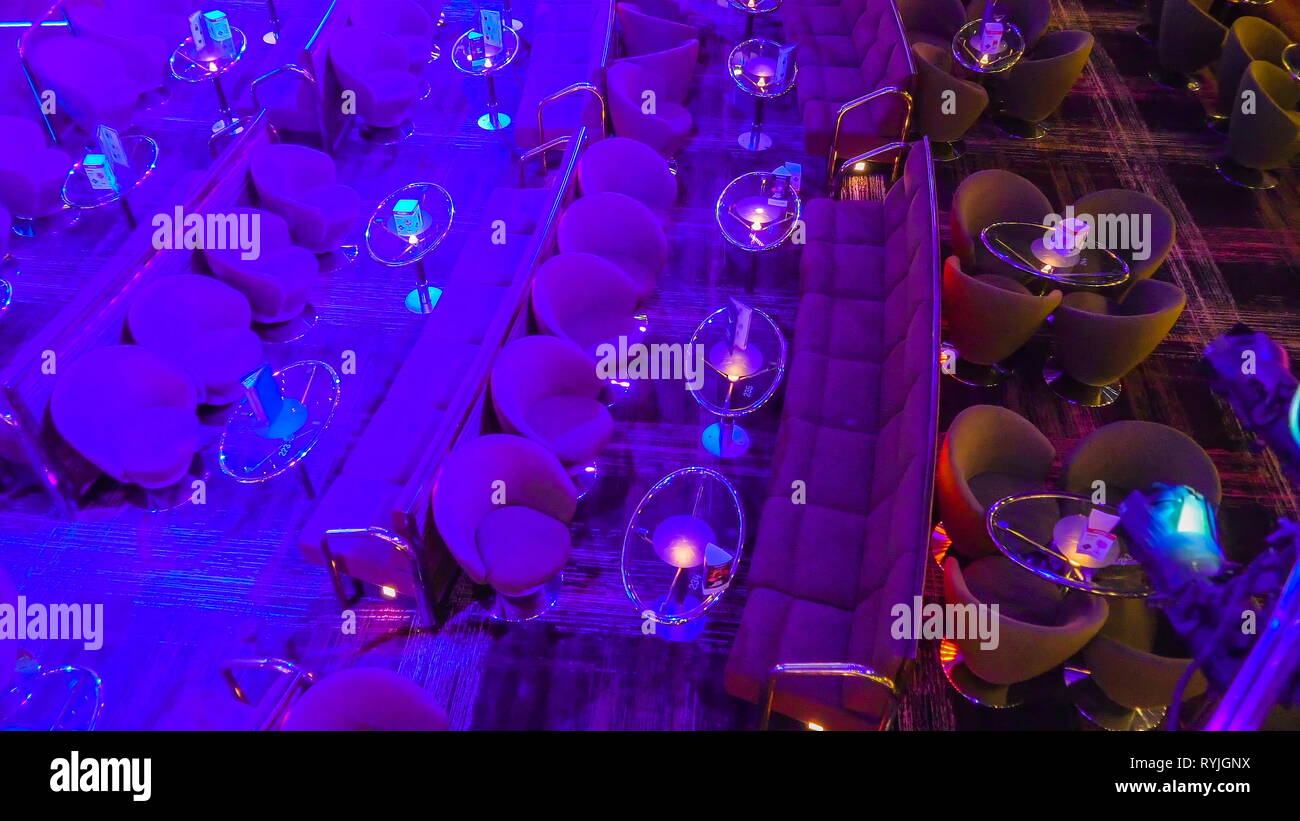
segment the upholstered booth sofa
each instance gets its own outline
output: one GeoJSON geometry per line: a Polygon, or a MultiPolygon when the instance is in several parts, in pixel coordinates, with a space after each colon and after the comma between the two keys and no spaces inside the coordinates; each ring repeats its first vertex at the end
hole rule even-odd
{"type": "Polygon", "coordinates": [[[804,211],[809,238],[801,259],[801,296],[772,480],[763,506],[748,580],[750,592],[726,671],[726,691],[749,700],[759,700],[776,665],[807,663],[839,665],[809,676],[792,671],[775,677],[775,711],[828,728],[877,729],[889,718],[890,687],[847,672],[842,665],[858,665],[895,682],[916,648],[912,640],[891,638],[892,609],[921,594],[931,513],[932,479],[936,445],[939,270],[931,157],[928,141],[912,144],[901,176],[881,202],[812,200],[804,211]]]}

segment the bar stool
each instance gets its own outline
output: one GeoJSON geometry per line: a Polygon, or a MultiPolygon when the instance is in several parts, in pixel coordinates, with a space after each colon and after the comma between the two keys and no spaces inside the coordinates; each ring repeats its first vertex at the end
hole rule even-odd
{"type": "Polygon", "coordinates": [[[1209,14],[1208,9],[1213,0],[1164,0],[1157,44],[1158,65],[1150,71],[1148,76],[1156,83],[1171,88],[1197,91],[1202,84],[1193,75],[1218,58],[1227,32],[1227,27],[1209,14]]]}

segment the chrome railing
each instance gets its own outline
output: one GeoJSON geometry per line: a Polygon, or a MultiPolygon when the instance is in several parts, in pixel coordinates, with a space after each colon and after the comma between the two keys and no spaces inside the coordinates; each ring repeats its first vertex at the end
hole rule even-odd
{"type": "Polygon", "coordinates": [[[783,676],[817,676],[857,678],[885,688],[890,696],[890,707],[882,717],[881,726],[888,724],[893,703],[896,699],[898,692],[893,680],[863,665],[841,662],[802,662],[777,664],[772,667],[764,683],[761,704],[760,730],[768,730],[775,702],[778,679],[783,676]]]}
{"type": "MultiPolygon", "coordinates": [[[[913,99],[910,91],[896,86],[887,86],[875,90],[845,103],[837,110],[834,128],[830,144],[826,179],[831,180],[838,166],[839,144],[844,117],[850,112],[869,103],[887,96],[896,95],[904,102],[904,115],[898,141],[906,142],[913,111],[913,99]]],[[[896,159],[896,174],[898,161],[896,159]]]]}

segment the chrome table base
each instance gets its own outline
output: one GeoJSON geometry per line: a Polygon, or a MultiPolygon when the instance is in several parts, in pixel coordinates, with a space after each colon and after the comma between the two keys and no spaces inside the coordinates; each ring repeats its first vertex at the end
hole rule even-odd
{"type": "Polygon", "coordinates": [[[1256,190],[1268,190],[1274,188],[1278,185],[1278,178],[1269,171],[1245,167],[1224,156],[1216,161],[1215,168],[1219,175],[1229,182],[1240,187],[1256,190]]]}
{"type": "Polygon", "coordinates": [[[1053,357],[1044,367],[1042,373],[1045,382],[1057,395],[1073,404],[1089,407],[1103,407],[1113,404],[1122,393],[1122,382],[1117,382],[1103,386],[1093,386],[1078,381],[1063,371],[1053,357]]]}
{"type": "Polygon", "coordinates": [[[1064,673],[1066,691],[1078,712],[1094,724],[1107,730],[1116,731],[1143,731],[1157,728],[1163,721],[1167,711],[1166,707],[1129,708],[1115,702],[1106,695],[1097,684],[1089,671],[1078,667],[1066,666],[1064,673]]]}
{"type": "Polygon", "coordinates": [[[563,573],[553,577],[532,593],[519,596],[508,596],[496,591],[489,611],[490,618],[495,621],[518,622],[526,621],[539,617],[556,604],[563,586],[563,573]]]}
{"type": "Polygon", "coordinates": [[[1034,123],[1007,115],[1003,113],[995,113],[991,118],[994,124],[1004,133],[1016,139],[1031,140],[1041,139],[1049,132],[1040,123],[1034,123]]]}

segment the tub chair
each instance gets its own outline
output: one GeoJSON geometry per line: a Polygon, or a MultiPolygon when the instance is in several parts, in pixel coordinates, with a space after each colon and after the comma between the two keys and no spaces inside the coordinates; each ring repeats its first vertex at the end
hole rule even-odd
{"type": "Polygon", "coordinates": [[[637,4],[618,2],[615,11],[619,37],[627,57],[633,57],[671,49],[690,40],[698,40],[701,32],[697,27],[647,14],[637,4]]]}
{"type": "Polygon", "coordinates": [[[1163,0],[1157,40],[1158,65],[1149,72],[1150,78],[1161,86],[1198,91],[1202,83],[1194,75],[1218,58],[1228,29],[1208,12],[1212,0],[1163,0]]]}
{"type": "Polygon", "coordinates": [[[1121,379],[1149,356],[1171,330],[1185,306],[1186,294],[1172,283],[1148,279],[1136,283],[1120,303],[1096,293],[1078,292],[1067,295],[1055,313],[1052,328],[1055,346],[1054,358],[1044,367],[1044,378],[1059,395],[1071,402],[1091,407],[1108,405],[1116,401],[1122,389],[1121,379]]]}
{"type": "Polygon", "coordinates": [[[526,437],[547,447],[573,475],[581,493],[589,489],[597,474],[596,458],[613,436],[614,424],[608,408],[599,400],[605,384],[593,370],[591,358],[584,349],[571,341],[554,336],[541,335],[517,338],[503,347],[495,359],[490,379],[492,401],[498,418],[506,430],[526,437]]]}
{"type": "Polygon", "coordinates": [[[981,232],[991,224],[1006,221],[1042,222],[1055,211],[1049,200],[1032,182],[1012,172],[999,169],[989,169],[973,173],[963,179],[954,192],[951,208],[951,241],[953,250],[961,262],[964,270],[969,274],[993,273],[1017,280],[1022,279],[1022,272],[1002,261],[986,248],[981,239],[981,232]]]}
{"type": "Polygon", "coordinates": [[[493,618],[512,621],[537,617],[556,602],[562,582],[561,574],[571,550],[571,537],[567,527],[576,512],[577,492],[561,463],[547,448],[529,439],[507,434],[488,434],[459,444],[445,459],[431,492],[435,524],[452,556],[473,582],[492,586],[497,594],[492,611],[493,618]]]}
{"type": "Polygon", "coordinates": [[[1111,248],[1112,252],[1121,257],[1129,265],[1130,277],[1117,297],[1127,293],[1137,282],[1150,278],[1159,268],[1171,250],[1176,236],[1176,229],[1172,213],[1159,201],[1144,193],[1125,189],[1106,189],[1083,196],[1074,205],[1076,214],[1090,215],[1095,218],[1107,215],[1129,215],[1150,216],[1150,234],[1144,260],[1135,258],[1133,249],[1111,248]]]}
{"type": "Polygon", "coordinates": [[[421,73],[434,54],[434,24],[428,12],[414,0],[389,0],[383,3],[376,3],[371,0],[352,0],[348,9],[348,18],[352,26],[392,38],[399,51],[405,56],[409,70],[414,74],[421,73]]]}
{"type": "Polygon", "coordinates": [[[1035,575],[1001,555],[983,557],[962,568],[954,556],[943,561],[945,601],[953,605],[999,605],[998,646],[983,648],[978,637],[955,640],[963,670],[955,669],[945,662],[945,670],[955,688],[970,700],[990,706],[1013,706],[1020,698],[1008,692],[1008,687],[1037,677],[1066,662],[1095,637],[1107,619],[1108,607],[1105,598],[1069,591],[1035,575]]]}
{"type": "Polygon", "coordinates": [[[284,731],[435,731],[446,730],[450,727],[446,713],[426,691],[406,677],[387,669],[374,667],[353,667],[326,676],[306,690],[288,709],[281,726],[284,731]]]}
{"type": "Polygon", "coordinates": [[[627,195],[613,192],[603,192],[584,196],[569,205],[561,216],[558,227],[558,244],[561,251],[591,253],[603,257],[618,266],[636,286],[642,299],[654,292],[657,277],[666,264],[668,252],[666,236],[660,221],[648,207],[627,195]]]}
{"type": "Polygon", "coordinates": [[[1215,67],[1217,113],[1210,116],[1208,125],[1226,135],[1228,128],[1228,121],[1234,112],[1240,109],[1242,101],[1238,93],[1241,80],[1249,64],[1255,60],[1262,60],[1280,66],[1282,62],[1282,52],[1292,41],[1288,34],[1264,19],[1252,16],[1243,16],[1233,22],[1224,41],[1221,55],[1215,67]]]}
{"type": "Polygon", "coordinates": [[[248,300],[237,290],[217,279],[197,274],[177,274],[157,278],[142,288],[134,298],[128,312],[128,331],[136,343],[150,349],[186,373],[197,390],[198,404],[222,405],[231,403],[243,395],[242,379],[261,363],[262,345],[260,338],[249,328],[252,318],[248,300]]]}
{"type": "Polygon", "coordinates": [[[608,101],[614,131],[617,135],[636,139],[649,145],[666,158],[672,158],[689,140],[693,125],[693,117],[682,104],[672,101],[672,89],[665,78],[644,67],[628,61],[620,61],[610,66],[606,74],[608,101]],[[653,93],[653,107],[645,96],[647,92],[653,93]]]}
{"type": "Polygon", "coordinates": [[[44,130],[35,122],[24,118],[0,116],[0,203],[15,219],[30,220],[55,215],[63,209],[61,193],[62,185],[74,161],[60,149],[49,147],[44,130]]]}
{"type": "Polygon", "coordinates": [[[96,468],[117,481],[152,489],[168,487],[184,477],[200,444],[196,388],[183,371],[151,349],[136,345],[114,345],[93,350],[62,366],[52,393],[49,409],[54,428],[69,445],[96,468]]]}
{"type": "Polygon", "coordinates": [[[1158,423],[1124,419],[1098,428],[1078,443],[1065,462],[1061,478],[1062,485],[1067,492],[1092,495],[1097,488],[1093,482],[1104,481],[1105,502],[1116,507],[1134,490],[1145,490],[1155,483],[1189,486],[1202,494],[1211,505],[1216,506],[1221,502],[1221,482],[1215,465],[1203,449],[1187,435],[1173,428],[1158,423]]]}
{"type": "Polygon", "coordinates": [[[1032,294],[1018,281],[994,274],[971,275],[964,273],[957,257],[949,257],[945,262],[943,274],[942,307],[946,328],[945,343],[958,358],[957,368],[949,374],[966,384],[986,387],[1001,382],[1009,372],[1000,364],[1025,345],[1062,301],[1062,291],[1056,290],[1041,296],[1032,294]]]}
{"type": "Polygon", "coordinates": [[[535,273],[531,296],[533,313],[541,330],[574,343],[593,358],[602,343],[617,343],[619,337],[638,338],[639,323],[636,317],[641,292],[618,266],[602,257],[587,253],[566,252],[555,255],[540,266],[535,273]]]}
{"type": "Polygon", "coordinates": [[[110,46],[121,57],[126,72],[138,93],[146,93],[161,88],[168,73],[168,60],[173,49],[187,36],[186,13],[177,8],[169,29],[164,24],[166,19],[150,0],[106,0],[102,5],[72,3],[67,7],[68,15],[79,36],[110,46]]]}
{"type": "Polygon", "coordinates": [[[1044,36],[1035,49],[1005,72],[994,75],[989,82],[991,92],[1000,100],[1000,107],[994,117],[994,123],[1008,135],[1023,139],[1039,139],[1048,132],[1041,123],[1058,109],[1082,73],[1090,56],[1094,43],[1093,35],[1083,31],[1055,31],[1044,36]]]}
{"type": "Polygon", "coordinates": [[[309,292],[319,277],[319,268],[316,258],[310,251],[292,244],[287,223],[278,214],[245,207],[229,209],[226,214],[255,216],[260,223],[260,253],[256,259],[244,259],[240,249],[204,249],[205,259],[214,276],[241,292],[250,303],[253,321],[264,324],[277,324],[296,318],[304,312],[309,292]]]}
{"type": "Polygon", "coordinates": [[[846,0],[838,4],[815,5],[809,4],[783,4],[781,10],[781,22],[785,36],[785,42],[795,43],[810,37],[829,35],[842,35],[851,31],[855,23],[866,7],[866,0],[846,0]]]}
{"type": "MultiPolygon", "coordinates": [[[[1083,649],[1084,663],[1091,674],[1090,679],[1108,699],[1126,710],[1106,710],[1091,714],[1087,704],[1079,705],[1086,715],[1112,729],[1148,729],[1159,722],[1172,700],[1179,681],[1192,661],[1183,650],[1177,656],[1169,655],[1169,650],[1157,653],[1157,616],[1142,599],[1116,599],[1110,603],[1109,615],[1100,631],[1083,649]]],[[[1182,694],[1183,699],[1195,698],[1205,692],[1208,683],[1198,670],[1190,678],[1182,694]]]]}
{"type": "Polygon", "coordinates": [[[1270,189],[1277,186],[1278,180],[1272,170],[1285,168],[1300,151],[1300,114],[1295,110],[1300,101],[1300,87],[1285,70],[1261,59],[1251,63],[1243,74],[1239,85],[1238,98],[1248,92],[1253,93],[1256,104],[1256,114],[1232,118],[1229,129],[1227,151],[1216,163],[1216,170],[1225,180],[1242,187],[1256,189],[1270,189]]]}
{"type": "MultiPolygon", "coordinates": [[[[975,558],[999,553],[988,534],[985,521],[988,507],[1007,496],[1045,491],[1048,474],[1055,458],[1055,450],[1051,443],[1032,423],[1013,411],[994,405],[974,405],[960,412],[950,425],[942,443],[936,478],[936,493],[940,514],[954,549],[963,555],[975,558]]],[[[1041,519],[1048,532],[1060,514],[1044,503],[1041,519]]]]}
{"type": "Polygon", "coordinates": [[[267,209],[281,216],[287,223],[294,243],[316,254],[326,254],[338,249],[344,237],[357,223],[361,210],[360,196],[353,188],[337,183],[335,163],[329,155],[309,147],[287,143],[265,144],[257,149],[250,161],[250,172],[260,203],[267,209]]]}
{"type": "Polygon", "coordinates": [[[411,110],[422,94],[421,81],[410,70],[408,53],[405,46],[396,38],[362,28],[352,27],[337,33],[329,45],[329,60],[336,72],[342,88],[356,91],[356,113],[365,130],[364,136],[380,141],[394,142],[409,134],[411,110]]]}
{"type": "Polygon", "coordinates": [[[667,101],[676,104],[684,104],[689,99],[700,52],[700,41],[692,39],[671,48],[616,60],[610,65],[616,65],[624,63],[639,66],[659,78],[667,101]]]}
{"type": "Polygon", "coordinates": [[[913,43],[912,48],[918,73],[914,119],[914,123],[918,132],[930,138],[935,160],[946,161],[955,159],[964,153],[963,135],[977,123],[988,104],[988,93],[981,84],[953,76],[951,49],[944,50],[926,43],[913,43]],[[948,111],[949,99],[955,110],[948,111]]]}
{"type": "Polygon", "coordinates": [[[133,78],[119,51],[112,46],[92,39],[61,34],[35,41],[28,51],[29,64],[42,89],[53,90],[57,96],[59,113],[68,116],[85,135],[93,135],[98,124],[106,124],[124,131],[129,125],[140,100],[141,88],[133,78]]]}
{"type": "Polygon", "coordinates": [[[628,138],[612,137],[592,143],[579,158],[577,170],[579,189],[583,195],[611,192],[628,195],[661,214],[672,207],[678,196],[677,178],[670,170],[667,162],[654,150],[645,144],[628,138]]]}
{"type": "Polygon", "coordinates": [[[913,45],[925,44],[951,52],[953,37],[966,21],[966,11],[960,0],[895,0],[909,43],[913,45]]]}

